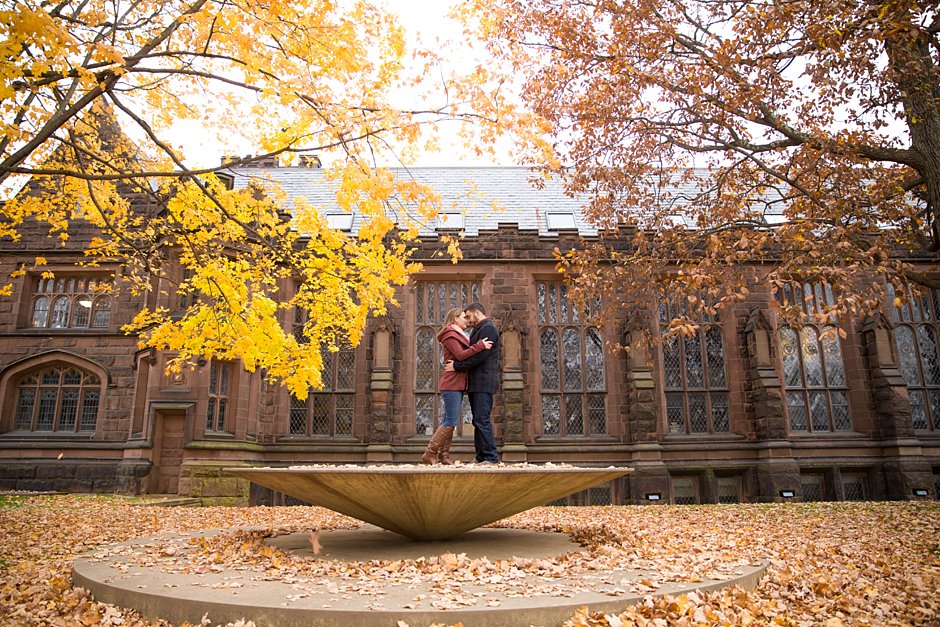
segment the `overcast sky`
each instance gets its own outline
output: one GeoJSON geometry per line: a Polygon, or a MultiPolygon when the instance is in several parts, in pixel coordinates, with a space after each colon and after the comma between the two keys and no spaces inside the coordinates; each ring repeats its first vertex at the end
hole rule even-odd
{"type": "MultiPolygon", "coordinates": [[[[429,2],[420,0],[374,0],[377,4],[398,15],[408,34],[408,44],[410,49],[420,46],[436,50],[447,44],[450,51],[446,58],[457,68],[471,68],[473,64],[468,51],[462,46],[463,39],[461,25],[446,17],[452,1],[429,2]]],[[[225,150],[199,125],[194,123],[179,124],[174,131],[172,141],[184,148],[187,164],[191,167],[210,166],[219,163],[222,154],[253,154],[253,146],[240,146],[225,150]]],[[[422,155],[415,166],[491,165],[512,165],[508,153],[496,162],[468,154],[454,137],[449,143],[445,125],[440,152],[422,155]]],[[[416,99],[409,102],[406,94],[399,106],[425,106],[416,99]]],[[[325,154],[325,161],[329,163],[329,156],[325,154]]],[[[390,162],[382,165],[395,165],[390,162]]]]}

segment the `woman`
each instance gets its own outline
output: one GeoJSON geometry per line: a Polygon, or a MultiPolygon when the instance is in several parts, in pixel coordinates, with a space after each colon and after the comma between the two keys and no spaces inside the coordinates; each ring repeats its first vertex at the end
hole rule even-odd
{"type": "MultiPolygon", "coordinates": [[[[444,403],[444,418],[441,425],[434,433],[421,459],[424,464],[432,464],[439,463],[447,465],[452,463],[449,457],[449,451],[454,431],[458,423],[463,396],[468,384],[468,376],[466,371],[442,371],[439,386],[444,403]]],[[[468,322],[465,311],[456,307],[447,312],[444,324],[436,336],[442,347],[443,361],[463,360],[492,347],[492,341],[484,338],[471,346],[466,331],[468,322]]]]}

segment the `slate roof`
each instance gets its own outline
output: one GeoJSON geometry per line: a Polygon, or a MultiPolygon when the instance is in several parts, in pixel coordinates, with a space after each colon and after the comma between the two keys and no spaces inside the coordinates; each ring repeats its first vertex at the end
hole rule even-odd
{"type": "MultiPolygon", "coordinates": [[[[465,236],[474,236],[484,230],[496,230],[500,224],[517,226],[520,230],[535,231],[542,236],[553,237],[558,235],[557,223],[571,222],[571,215],[579,236],[597,235],[597,229],[584,219],[582,208],[588,203],[586,198],[566,195],[560,178],[545,180],[543,188],[537,189],[530,181],[535,174],[527,167],[459,167],[390,168],[396,178],[410,177],[433,188],[441,195],[444,212],[460,211],[463,218],[455,216],[443,222],[441,228],[462,227],[465,236]],[[561,214],[561,220],[553,220],[551,214],[561,214]],[[493,210],[494,203],[502,210],[493,210]]],[[[244,188],[252,178],[276,183],[284,189],[292,206],[295,198],[304,197],[326,215],[344,213],[336,203],[332,185],[323,169],[301,166],[286,167],[256,167],[232,169],[235,188],[244,188]]],[[[696,192],[694,185],[686,184],[669,189],[670,195],[677,199],[689,198],[696,192]]],[[[354,212],[350,231],[356,232],[363,222],[362,215],[354,212]]],[[[422,234],[433,235],[433,230],[427,229],[422,234]]]]}
{"type": "MultiPolygon", "coordinates": [[[[411,177],[418,182],[429,185],[441,195],[444,212],[449,214],[454,211],[463,213],[463,230],[466,236],[475,236],[482,230],[496,230],[500,224],[516,225],[521,230],[537,231],[540,235],[551,236],[557,235],[557,230],[549,229],[548,213],[571,214],[580,235],[589,236],[596,235],[596,229],[584,220],[581,210],[586,201],[565,195],[560,179],[547,180],[543,189],[537,189],[528,181],[534,174],[526,167],[452,167],[426,168],[391,168],[395,177],[411,177]],[[494,201],[502,210],[493,210],[494,201]]],[[[325,214],[341,213],[323,169],[304,167],[278,167],[274,168],[241,168],[232,170],[235,188],[243,188],[253,178],[280,184],[291,201],[303,196],[325,214]]],[[[356,230],[362,222],[362,216],[354,213],[352,231],[356,230]]],[[[443,222],[442,227],[447,228],[459,223],[449,219],[443,222]]]]}

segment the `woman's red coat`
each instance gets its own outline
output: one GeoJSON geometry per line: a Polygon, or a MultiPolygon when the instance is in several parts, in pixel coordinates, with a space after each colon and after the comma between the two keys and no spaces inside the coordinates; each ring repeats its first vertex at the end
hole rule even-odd
{"type": "MultiPolygon", "coordinates": [[[[460,330],[454,325],[450,325],[437,334],[442,347],[443,359],[445,363],[452,360],[465,360],[485,349],[481,340],[471,346],[467,335],[460,330]]],[[[466,390],[468,382],[468,371],[442,371],[438,390],[445,391],[461,391],[466,390]]]]}

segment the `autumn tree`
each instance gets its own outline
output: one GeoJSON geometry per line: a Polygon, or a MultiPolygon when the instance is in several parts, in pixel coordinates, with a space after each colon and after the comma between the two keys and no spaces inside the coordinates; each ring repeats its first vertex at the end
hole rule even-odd
{"type": "Polygon", "coordinates": [[[935,3],[910,0],[789,0],[641,0],[637,1],[475,0],[465,9],[465,18],[498,57],[524,77],[523,100],[551,124],[555,150],[529,153],[533,164],[563,176],[570,192],[588,195],[590,217],[600,228],[621,228],[599,243],[568,254],[563,261],[585,293],[606,293],[617,308],[658,287],[702,310],[743,298],[749,281],[759,278],[777,288],[794,277],[828,282],[837,300],[828,310],[829,318],[876,308],[884,282],[940,287],[935,271],[940,242],[940,16],[935,3]]]}
{"type": "MultiPolygon", "coordinates": [[[[90,263],[120,264],[125,282],[144,292],[177,258],[187,272],[179,291],[200,297],[181,319],[162,309],[143,310],[129,330],[142,333],[142,343],[178,352],[180,363],[200,357],[240,359],[250,371],[261,366],[300,395],[319,383],[320,345],[356,344],[369,315],[385,311],[395,291],[416,270],[406,244],[420,223],[434,218],[438,201],[434,192],[376,166],[375,154],[382,152],[404,158],[421,144],[423,129],[444,118],[487,124],[500,106],[492,100],[482,115],[465,113],[462,89],[443,90],[426,110],[406,110],[392,105],[392,93],[418,89],[405,70],[404,32],[393,17],[363,1],[336,3],[330,0],[170,0],[61,2],[8,0],[0,11],[0,50],[4,66],[0,82],[0,176],[5,196],[0,225],[0,242],[20,239],[24,225],[42,223],[63,244],[85,246],[90,263]],[[286,207],[278,190],[258,185],[239,190],[227,189],[215,174],[222,166],[189,169],[184,146],[173,145],[167,130],[182,120],[216,129],[221,152],[232,143],[257,147],[253,160],[277,158],[288,163],[308,153],[335,154],[331,178],[339,206],[364,213],[367,223],[352,237],[330,229],[315,206],[286,207]],[[278,325],[278,311],[296,306],[308,312],[302,343],[278,325]],[[298,281],[297,294],[284,299],[277,286],[287,278],[298,281]],[[91,224],[99,233],[80,242],[74,233],[91,224]],[[24,177],[31,183],[17,194],[24,177]]],[[[42,271],[42,256],[16,272],[42,271]]],[[[419,57],[433,65],[435,56],[424,51],[419,57]]]]}

